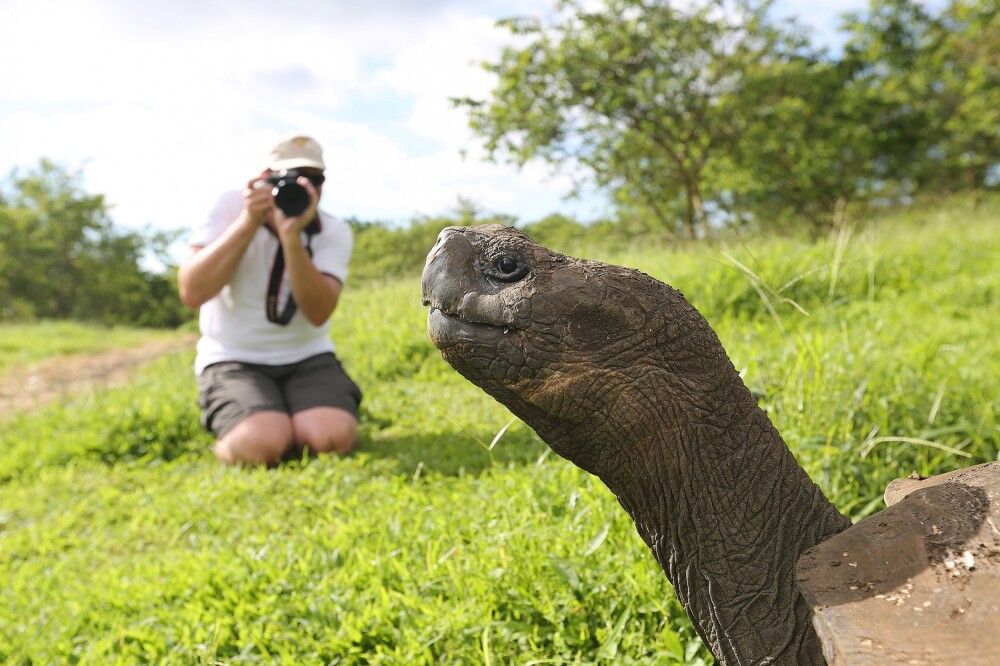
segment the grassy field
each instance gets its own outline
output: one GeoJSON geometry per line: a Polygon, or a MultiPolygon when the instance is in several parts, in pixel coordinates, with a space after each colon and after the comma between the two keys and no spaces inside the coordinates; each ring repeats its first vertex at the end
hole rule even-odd
{"type": "MultiPolygon", "coordinates": [[[[621,664],[704,663],[711,661],[629,520],[600,482],[559,459],[517,421],[494,443],[510,414],[446,366],[427,340],[416,278],[348,289],[334,325],[340,356],[365,391],[363,441],[356,456],[291,463],[273,471],[224,469],[209,456],[209,438],[198,429],[190,352],[167,357],[142,372],[132,384],[6,421],[0,439],[0,658],[9,663],[171,663],[424,664],[621,664]]],[[[803,465],[843,511],[856,519],[879,509],[885,483],[914,469],[926,475],[997,458],[1000,447],[1000,200],[987,200],[974,209],[967,200],[915,210],[818,243],[772,238],[679,250],[646,249],[602,258],[636,267],[679,287],[716,328],[732,357],[803,465]]]]}
{"type": "Polygon", "coordinates": [[[0,372],[7,371],[14,367],[26,365],[49,357],[99,352],[117,348],[129,347],[149,341],[169,339],[176,336],[175,332],[152,329],[140,329],[121,327],[104,327],[64,321],[58,321],[29,324],[0,324],[0,372]]]}

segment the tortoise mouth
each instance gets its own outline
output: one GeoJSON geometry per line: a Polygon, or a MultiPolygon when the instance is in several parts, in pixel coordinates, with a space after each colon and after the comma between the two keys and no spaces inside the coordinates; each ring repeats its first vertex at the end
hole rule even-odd
{"type": "Polygon", "coordinates": [[[450,313],[432,305],[428,314],[428,329],[432,342],[439,348],[450,346],[457,343],[492,343],[503,337],[508,332],[508,327],[482,322],[473,321],[457,313],[450,313]]]}

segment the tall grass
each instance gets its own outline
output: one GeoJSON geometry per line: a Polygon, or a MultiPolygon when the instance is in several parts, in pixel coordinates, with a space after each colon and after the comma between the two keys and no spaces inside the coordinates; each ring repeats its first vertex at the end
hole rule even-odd
{"type": "MultiPolygon", "coordinates": [[[[427,340],[418,282],[413,277],[347,290],[335,319],[334,336],[345,365],[365,391],[362,445],[351,458],[295,462],[273,471],[223,469],[208,454],[209,437],[198,430],[190,352],[167,357],[141,373],[129,387],[89,395],[4,423],[0,444],[0,659],[12,663],[374,663],[665,664],[710,662],[659,570],[617,503],[600,482],[556,457],[520,422],[510,423],[510,414],[444,364],[427,340]]],[[[998,207],[989,201],[977,210],[927,210],[858,227],[848,236],[816,242],[766,238],[674,250],[634,250],[601,258],[637,267],[680,288],[715,326],[734,361],[804,466],[842,510],[856,519],[878,509],[886,482],[914,470],[927,474],[998,458],[1000,387],[998,207]]]]}

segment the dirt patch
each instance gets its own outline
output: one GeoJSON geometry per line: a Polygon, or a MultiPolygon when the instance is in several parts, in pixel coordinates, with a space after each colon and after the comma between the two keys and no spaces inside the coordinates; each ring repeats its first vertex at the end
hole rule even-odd
{"type": "Polygon", "coordinates": [[[13,413],[35,409],[66,395],[123,384],[130,378],[137,367],[161,356],[181,349],[193,347],[197,336],[189,334],[181,337],[150,342],[135,347],[111,350],[95,354],[61,356],[48,359],[20,368],[15,368],[0,376],[0,418],[13,413]]]}

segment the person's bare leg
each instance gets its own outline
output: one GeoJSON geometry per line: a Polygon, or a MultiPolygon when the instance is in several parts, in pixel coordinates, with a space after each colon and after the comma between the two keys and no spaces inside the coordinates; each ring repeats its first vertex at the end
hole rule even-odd
{"type": "Polygon", "coordinates": [[[308,447],[313,453],[326,453],[335,452],[342,455],[348,453],[353,447],[357,438],[357,421],[353,414],[343,409],[331,407],[315,407],[295,413],[291,418],[295,442],[308,447]]]}
{"type": "Polygon", "coordinates": [[[216,457],[226,464],[269,465],[277,463],[293,443],[292,423],[288,414],[280,411],[263,411],[253,413],[242,420],[223,437],[216,442],[214,449],[216,457]]]}

